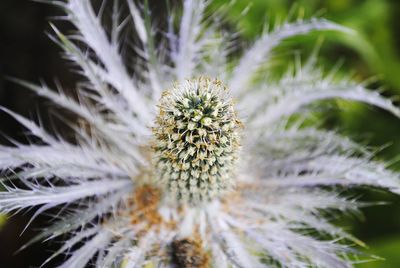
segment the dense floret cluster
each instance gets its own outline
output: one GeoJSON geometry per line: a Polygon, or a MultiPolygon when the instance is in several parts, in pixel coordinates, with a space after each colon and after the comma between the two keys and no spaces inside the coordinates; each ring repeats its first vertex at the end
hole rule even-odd
{"type": "Polygon", "coordinates": [[[153,130],[156,139],[154,144],[157,178],[168,188],[168,192],[179,201],[194,203],[210,200],[232,187],[234,181],[233,176],[239,143],[239,133],[240,123],[236,116],[232,101],[227,96],[227,90],[220,80],[205,78],[198,78],[193,80],[188,80],[180,84],[176,83],[173,89],[164,92],[159,107],[160,111],[156,121],[156,126],[153,130]]]}

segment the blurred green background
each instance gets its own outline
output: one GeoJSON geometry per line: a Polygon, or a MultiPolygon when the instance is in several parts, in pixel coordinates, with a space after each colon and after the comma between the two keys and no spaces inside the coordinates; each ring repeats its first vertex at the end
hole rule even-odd
{"type": "MultiPolygon", "coordinates": [[[[400,0],[302,0],[298,1],[280,0],[236,0],[228,14],[227,26],[235,28],[238,21],[241,36],[250,43],[256,38],[267,24],[272,24],[278,19],[286,18],[291,9],[296,11],[292,14],[304,14],[305,18],[317,15],[334,21],[356,30],[357,34],[349,36],[333,33],[313,34],[309,36],[293,38],[284,42],[281,49],[277,49],[277,54],[286,60],[277,61],[277,67],[285,65],[288,58],[292,59],[297,51],[305,59],[322,35],[324,40],[320,55],[321,64],[329,68],[343,59],[342,73],[352,72],[359,81],[376,76],[380,79],[370,85],[374,88],[384,88],[383,94],[389,97],[400,96],[400,0]],[[247,14],[243,15],[245,8],[249,8],[247,14]],[[290,51],[294,53],[280,53],[290,51]]],[[[74,75],[68,72],[69,65],[60,58],[58,47],[47,38],[44,31],[49,31],[48,18],[60,13],[51,6],[35,3],[29,0],[0,0],[0,104],[29,117],[32,111],[47,112],[34,96],[1,79],[5,74],[33,81],[42,78],[46,81],[52,81],[53,77],[59,77],[67,88],[73,86],[75,79],[74,75]]],[[[385,200],[388,204],[363,209],[364,216],[346,216],[338,222],[370,246],[365,251],[372,255],[379,256],[387,260],[364,263],[356,266],[362,268],[400,268],[400,198],[383,192],[358,191],[354,193],[362,199],[371,200],[385,200]]],[[[334,129],[360,142],[376,147],[388,145],[377,153],[377,158],[392,162],[391,168],[400,172],[400,165],[395,157],[400,157],[400,121],[384,111],[362,105],[340,101],[334,101],[334,112],[330,110],[323,115],[325,127],[334,129]]],[[[36,232],[28,231],[21,239],[18,235],[29,218],[28,214],[23,216],[13,217],[4,224],[4,218],[0,217],[0,267],[21,268],[34,264],[39,266],[48,254],[43,249],[48,249],[48,244],[37,244],[16,256],[11,255],[36,232]]],[[[8,117],[0,114],[1,131],[12,137],[23,137],[20,126],[8,117]]],[[[166,13],[159,0],[149,1],[154,10],[153,14],[157,17],[166,13]]],[[[215,0],[212,7],[216,8],[227,3],[227,0],[215,0]]],[[[34,222],[32,230],[43,225],[44,220],[34,222]]],[[[66,31],[71,27],[60,22],[58,26],[66,31]]],[[[171,2],[182,2],[177,0],[171,2]]]]}
{"type": "MultiPolygon", "coordinates": [[[[376,82],[370,84],[372,88],[383,89],[383,94],[390,97],[400,96],[400,0],[308,0],[293,1],[285,0],[254,0],[252,1],[236,1],[228,15],[228,21],[234,23],[239,20],[241,34],[251,43],[267,25],[274,25],[277,19],[281,21],[293,13],[293,20],[299,15],[308,18],[312,16],[323,17],[356,30],[357,34],[353,35],[346,35],[334,33],[313,34],[309,36],[292,38],[282,44],[286,52],[291,49],[291,55],[279,55],[283,58],[290,57],[294,60],[294,54],[299,52],[304,60],[315,46],[319,37],[323,36],[324,41],[320,54],[321,64],[329,69],[340,61],[344,61],[340,72],[355,74],[355,79],[361,81],[373,77],[377,77],[376,82]],[[248,8],[247,14],[242,14],[248,8]]],[[[357,191],[356,195],[365,200],[384,200],[389,204],[362,209],[364,216],[346,216],[337,223],[356,235],[369,246],[364,252],[386,259],[357,264],[358,268],[400,268],[400,197],[381,192],[357,191]]],[[[325,127],[336,129],[340,132],[358,141],[376,148],[382,148],[377,155],[377,159],[391,161],[390,168],[400,171],[399,159],[400,153],[400,121],[386,112],[359,104],[340,101],[334,102],[335,112],[330,111],[322,115],[325,127]]],[[[214,9],[224,5],[227,1],[217,0],[214,9]]],[[[278,56],[281,49],[277,49],[278,56]]],[[[286,60],[281,63],[286,64],[286,60]]]]}

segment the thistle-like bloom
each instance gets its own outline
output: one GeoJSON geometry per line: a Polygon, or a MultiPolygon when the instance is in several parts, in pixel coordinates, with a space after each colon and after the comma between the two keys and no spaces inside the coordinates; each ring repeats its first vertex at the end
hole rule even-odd
{"type": "Polygon", "coordinates": [[[7,213],[33,207],[37,208],[35,216],[50,209],[59,209],[56,222],[41,233],[30,243],[69,235],[61,248],[48,259],[68,251],[67,259],[61,267],[150,267],[351,267],[355,259],[350,244],[359,243],[356,239],[328,221],[338,213],[355,210],[362,204],[337,192],[340,187],[371,186],[400,194],[399,175],[387,170],[384,164],[371,160],[372,152],[333,132],[305,126],[301,123],[312,111],[309,104],[316,101],[335,98],[364,102],[388,110],[400,118],[400,111],[392,102],[348,79],[337,80],[333,74],[324,75],[315,64],[315,55],[302,66],[298,64],[277,80],[267,70],[272,49],[286,38],[316,30],[348,31],[343,27],[321,19],[303,20],[292,23],[287,22],[266,33],[240,53],[232,53],[237,35],[222,31],[215,14],[210,16],[209,0],[185,0],[181,11],[170,11],[167,30],[156,30],[148,9],[127,1],[130,17],[120,20],[118,5],[111,14],[112,30],[103,26],[104,7],[96,13],[90,1],[84,0],[55,1],[67,13],[66,18],[75,25],[77,32],[71,36],[65,36],[54,27],[56,38],[68,58],[78,66],[84,81],[76,86],[79,101],[65,95],[60,88],[55,92],[47,86],[18,81],[41,96],[51,99],[60,107],[76,114],[80,123],[71,125],[76,134],[76,142],[65,141],[62,136],[49,134],[43,126],[3,108],[41,141],[37,143],[0,147],[0,168],[10,179],[2,181],[6,191],[0,193],[0,212],[7,213]],[[129,25],[133,26],[139,42],[135,44],[136,57],[133,68],[124,64],[129,54],[121,52],[121,30],[129,25]]]}

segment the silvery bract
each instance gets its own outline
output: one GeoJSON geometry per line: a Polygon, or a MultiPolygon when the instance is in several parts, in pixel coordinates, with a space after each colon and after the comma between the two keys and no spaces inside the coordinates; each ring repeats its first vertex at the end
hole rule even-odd
{"type": "Polygon", "coordinates": [[[357,258],[349,245],[360,242],[328,221],[338,213],[355,210],[364,204],[339,194],[338,189],[361,186],[376,187],[400,194],[399,175],[386,169],[384,164],[372,161],[372,152],[335,133],[303,125],[304,120],[311,111],[309,104],[316,101],[335,98],[364,102],[387,110],[400,118],[400,111],[392,102],[348,79],[337,79],[333,72],[326,74],[315,65],[316,54],[303,64],[297,64],[278,79],[274,79],[268,70],[272,50],[284,39],[317,30],[331,30],[352,34],[348,29],[322,19],[301,20],[283,23],[262,35],[252,44],[238,53],[237,34],[223,31],[218,16],[209,10],[210,1],[185,0],[181,8],[169,12],[165,30],[156,29],[148,7],[136,5],[129,0],[125,3],[131,15],[127,18],[120,16],[118,3],[111,12],[111,30],[101,25],[107,10],[96,11],[89,0],[51,1],[62,8],[77,30],[72,36],[65,36],[53,26],[56,40],[64,50],[68,59],[77,65],[84,81],[76,85],[77,100],[64,94],[60,86],[56,91],[43,84],[37,85],[18,80],[18,82],[80,118],[73,128],[76,135],[76,143],[67,142],[59,135],[48,134],[45,127],[3,108],[41,142],[0,147],[0,168],[8,179],[3,179],[5,191],[0,193],[0,211],[6,213],[37,207],[32,220],[39,214],[55,208],[60,210],[53,225],[44,229],[30,244],[37,241],[67,237],[60,248],[47,261],[62,253],[68,253],[65,262],[59,267],[125,267],[351,267],[357,258]],[[135,63],[133,67],[124,65],[126,58],[132,56],[122,52],[121,30],[132,25],[137,36],[135,63]]]}

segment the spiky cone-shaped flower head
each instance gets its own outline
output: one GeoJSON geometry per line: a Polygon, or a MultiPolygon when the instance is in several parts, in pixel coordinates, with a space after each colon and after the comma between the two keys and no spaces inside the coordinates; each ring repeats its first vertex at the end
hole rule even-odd
{"type": "Polygon", "coordinates": [[[154,144],[156,177],[162,185],[164,185],[169,196],[180,202],[194,204],[209,201],[231,189],[234,184],[234,174],[239,146],[240,128],[241,124],[236,115],[233,102],[228,95],[227,89],[220,80],[201,77],[179,83],[175,83],[173,87],[164,92],[158,106],[159,111],[153,131],[155,138],[154,144]]]}

